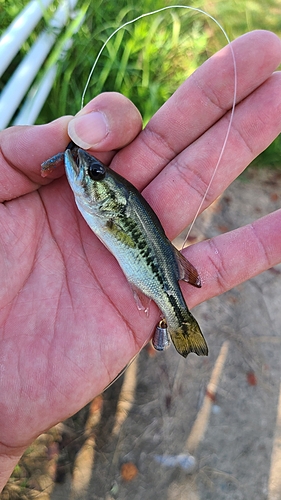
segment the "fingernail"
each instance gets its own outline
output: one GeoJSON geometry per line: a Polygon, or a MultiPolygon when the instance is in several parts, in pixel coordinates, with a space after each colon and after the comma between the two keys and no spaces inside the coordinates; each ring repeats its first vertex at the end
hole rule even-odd
{"type": "Polygon", "coordinates": [[[87,114],[82,115],[78,115],[72,119],[69,123],[68,128],[68,133],[73,142],[83,149],[88,149],[94,146],[102,141],[107,135],[109,130],[107,120],[105,115],[101,112],[92,112],[87,114]]]}

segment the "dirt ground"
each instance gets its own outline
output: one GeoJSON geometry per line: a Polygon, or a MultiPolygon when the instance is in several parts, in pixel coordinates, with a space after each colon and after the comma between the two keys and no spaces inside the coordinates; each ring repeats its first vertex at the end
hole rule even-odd
{"type": "MultiPolygon", "coordinates": [[[[208,358],[200,358],[192,354],[184,361],[172,347],[163,353],[156,353],[150,348],[145,348],[123,376],[101,396],[72,418],[42,435],[26,453],[0,499],[77,500],[179,500],[281,500],[281,398],[280,394],[281,310],[281,264],[225,294],[199,306],[194,311],[208,342],[210,353],[208,358]]],[[[281,199],[281,172],[252,169],[229,188],[221,199],[197,222],[193,232],[193,238],[208,238],[248,223],[280,207],[281,199]]]]}

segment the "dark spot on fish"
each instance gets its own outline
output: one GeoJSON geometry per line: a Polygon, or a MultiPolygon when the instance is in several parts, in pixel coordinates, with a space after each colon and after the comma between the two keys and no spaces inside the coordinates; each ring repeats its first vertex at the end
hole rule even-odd
{"type": "Polygon", "coordinates": [[[173,295],[169,294],[169,298],[170,302],[171,303],[176,314],[176,315],[180,321],[180,322],[184,322],[185,319],[181,312],[181,310],[178,305],[177,302],[176,298],[173,295]]]}
{"type": "Polygon", "coordinates": [[[141,241],[138,242],[138,248],[141,250],[145,248],[146,244],[146,242],[141,240],[141,241]]]}

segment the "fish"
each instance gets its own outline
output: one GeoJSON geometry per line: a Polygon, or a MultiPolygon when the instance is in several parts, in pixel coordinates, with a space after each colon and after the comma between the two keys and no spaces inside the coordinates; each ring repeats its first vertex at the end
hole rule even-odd
{"type": "Polygon", "coordinates": [[[59,153],[42,164],[42,176],[47,175],[60,159],[64,159],[66,175],[74,196],[78,209],[89,226],[109,251],[114,255],[127,279],[131,285],[156,303],[162,314],[165,327],[178,353],[186,358],[189,353],[193,352],[200,356],[208,356],[208,347],[198,323],[188,308],[179,285],[179,280],[183,280],[196,287],[201,287],[201,280],[196,269],[174,246],[167,237],[158,217],[138,190],[127,180],[86,151],[80,148],[71,142],[63,153],[59,153]]]}

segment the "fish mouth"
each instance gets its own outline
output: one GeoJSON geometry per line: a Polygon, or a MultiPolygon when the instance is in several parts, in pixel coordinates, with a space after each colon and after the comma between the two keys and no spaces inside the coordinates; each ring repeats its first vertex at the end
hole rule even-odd
{"type": "Polygon", "coordinates": [[[67,171],[72,170],[74,174],[78,175],[80,170],[79,165],[77,161],[78,157],[78,149],[74,150],[66,149],[65,152],[65,159],[66,167],[67,171]]]}
{"type": "Polygon", "coordinates": [[[84,172],[86,173],[88,170],[89,165],[93,158],[91,155],[84,150],[80,148],[77,151],[77,160],[78,170],[83,169],[84,172]]]}
{"type": "Polygon", "coordinates": [[[77,147],[74,148],[65,150],[65,154],[67,159],[71,165],[76,175],[79,175],[80,171],[83,170],[86,172],[88,168],[89,163],[93,160],[93,157],[88,153],[82,149],[77,147]]]}
{"type": "Polygon", "coordinates": [[[87,159],[88,153],[79,148],[73,149],[67,149],[65,152],[65,162],[66,172],[69,177],[77,181],[81,181],[85,178],[85,174],[87,171],[87,159]]]}

